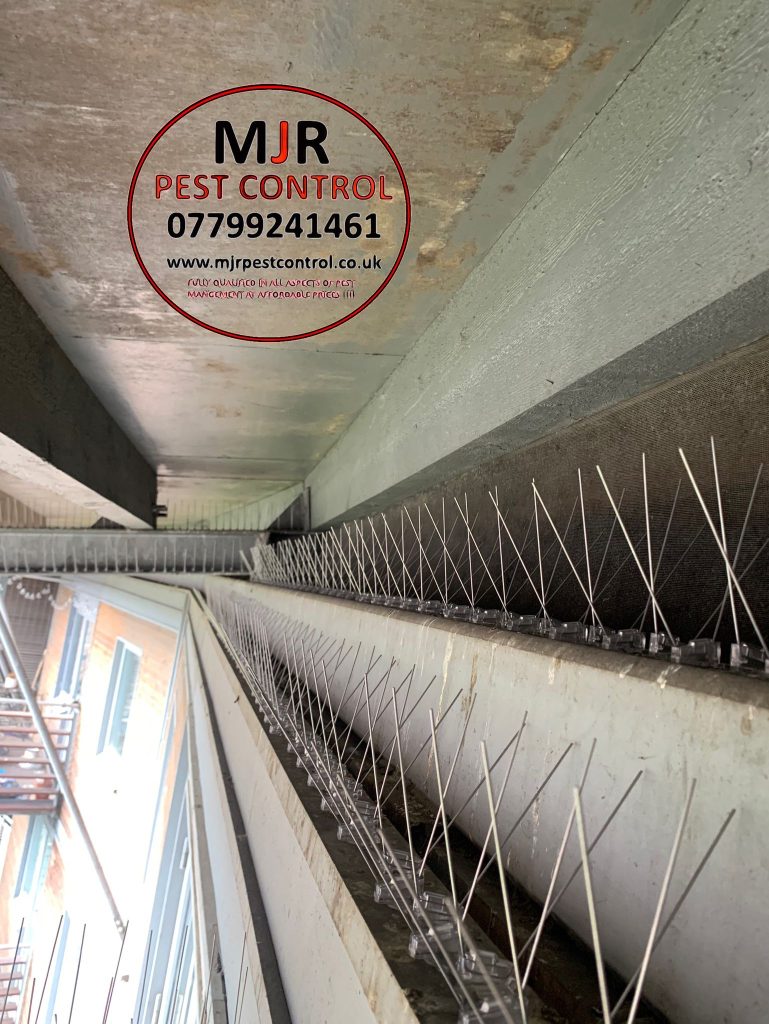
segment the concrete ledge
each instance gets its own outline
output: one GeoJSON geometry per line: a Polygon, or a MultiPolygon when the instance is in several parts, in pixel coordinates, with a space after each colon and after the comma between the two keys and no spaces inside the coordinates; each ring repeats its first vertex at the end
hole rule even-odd
{"type": "MultiPolygon", "coordinates": [[[[420,630],[433,630],[532,654],[630,678],[662,688],[669,686],[769,710],[769,680],[725,671],[694,667],[686,664],[676,664],[580,644],[574,644],[433,616],[423,615],[370,603],[287,590],[281,587],[262,584],[246,584],[261,591],[275,591],[280,595],[288,595],[288,604],[284,596],[266,600],[263,593],[258,597],[268,606],[298,608],[296,602],[306,598],[312,603],[318,601],[336,606],[341,614],[351,610],[413,626],[418,622],[420,630]]],[[[236,587],[244,586],[240,581],[233,581],[236,587]]]]}
{"type": "MultiPolygon", "coordinates": [[[[715,672],[663,665],[614,653],[543,641],[356,603],[239,582],[219,581],[213,584],[254,600],[306,627],[380,652],[385,663],[394,656],[403,675],[415,663],[418,681],[437,676],[429,701],[438,712],[462,689],[462,714],[453,711],[441,733],[441,750],[455,751],[472,692],[477,697],[466,744],[455,770],[449,802],[456,808],[478,781],[478,742],[485,737],[493,758],[529,711],[529,721],[516,763],[516,784],[501,813],[501,831],[505,833],[568,743],[575,745],[508,848],[508,867],[516,879],[534,898],[542,901],[584,759],[594,737],[598,743],[585,794],[588,833],[595,832],[638,770],[644,771],[640,782],[591,858],[605,955],[616,971],[629,977],[638,965],[689,781],[696,776],[698,785],[670,896],[671,906],[731,808],[737,811],[715,854],[653,958],[646,990],[651,1000],[676,1024],[764,1024],[769,992],[763,953],[769,943],[769,913],[760,895],[769,883],[769,802],[765,797],[769,771],[769,707],[766,683],[715,672]]],[[[558,908],[562,920],[588,942],[589,932],[582,885],[575,882],[558,908]]],[[[476,842],[483,842],[488,817],[477,797],[459,818],[460,827],[476,842]]],[[[435,801],[434,774],[424,756],[410,773],[413,783],[435,801]]],[[[424,736],[425,723],[415,723],[405,738],[404,759],[415,753],[424,736]]],[[[333,694],[340,695],[344,680],[330,679],[333,694]]],[[[570,870],[577,857],[572,845],[564,870],[570,870]]]]}
{"type": "Polygon", "coordinates": [[[253,867],[243,849],[242,822],[238,814],[233,816],[226,781],[223,775],[216,724],[211,718],[207,688],[198,661],[194,642],[188,636],[187,649],[187,667],[190,702],[192,759],[191,772],[202,802],[205,841],[210,861],[220,867],[212,877],[227,1009],[222,1020],[234,1015],[235,1006],[243,1004],[243,1019],[273,1024],[290,1024],[280,977],[276,970],[269,946],[255,919],[262,904],[253,877],[253,867]],[[244,967],[248,967],[248,975],[240,987],[244,967]]]}
{"type": "Polygon", "coordinates": [[[209,682],[214,710],[244,818],[247,837],[256,865],[292,1017],[296,1021],[356,1022],[386,1021],[390,1024],[416,1024],[417,1019],[406,995],[388,963],[256,715],[203,613],[195,606],[191,611],[192,627],[204,671],[209,682]]]}

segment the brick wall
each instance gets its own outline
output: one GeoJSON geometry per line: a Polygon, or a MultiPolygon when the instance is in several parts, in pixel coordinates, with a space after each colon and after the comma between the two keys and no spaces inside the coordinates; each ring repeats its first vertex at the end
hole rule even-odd
{"type": "MultiPolygon", "coordinates": [[[[148,916],[152,900],[152,869],[165,834],[168,810],[186,721],[186,693],[182,685],[169,695],[177,642],[176,632],[102,602],[98,607],[79,697],[80,707],[68,776],[123,919],[131,922],[123,963],[130,982],[143,953],[142,923],[148,916]],[[142,653],[122,754],[109,747],[100,753],[98,747],[116,644],[121,638],[142,653]]],[[[102,986],[108,982],[120,942],[106,902],[67,808],[62,809],[45,882],[36,904],[34,942],[38,964],[47,962],[56,924],[65,908],[71,917],[69,944],[79,945],[83,922],[88,922],[83,962],[86,973],[78,987],[78,1011],[87,1018],[103,1009],[102,986]]],[[[14,942],[21,908],[14,906],[13,896],[29,819],[19,815],[14,821],[5,865],[0,878],[0,942],[14,942]]],[[[38,694],[40,700],[53,698],[70,611],[69,605],[53,612],[38,694]]],[[[61,586],[56,604],[66,603],[72,594],[61,586]]]]}

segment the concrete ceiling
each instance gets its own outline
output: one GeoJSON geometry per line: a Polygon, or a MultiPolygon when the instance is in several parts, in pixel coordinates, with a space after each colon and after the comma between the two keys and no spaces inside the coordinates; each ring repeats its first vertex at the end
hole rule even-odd
{"type": "Polygon", "coordinates": [[[6,16],[0,63],[0,262],[113,417],[159,474],[160,501],[209,503],[253,502],[299,484],[371,399],[499,236],[537,192],[538,187],[682,6],[680,0],[572,0],[441,3],[269,2],[105,2],[20,0],[6,16]],[[409,250],[394,281],[375,303],[350,323],[316,338],[279,345],[239,342],[199,329],[172,311],[152,292],[131,255],[125,224],[125,200],[134,165],[151,136],[176,110],[223,87],[262,81],[306,85],[351,103],[384,132],[404,165],[412,195],[414,219],[409,250]]]}

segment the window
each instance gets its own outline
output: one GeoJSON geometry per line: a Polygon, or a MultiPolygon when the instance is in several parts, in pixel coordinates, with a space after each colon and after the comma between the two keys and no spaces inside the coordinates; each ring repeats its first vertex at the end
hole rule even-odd
{"type": "MultiPolygon", "coordinates": [[[[48,994],[47,1003],[44,1015],[41,1019],[42,1024],[57,1024],[57,1020],[64,1021],[64,1009],[61,1009],[57,1019],[56,1007],[67,948],[70,924],[70,918],[68,912],[63,913],[55,953],[55,957],[50,965],[50,981],[48,985],[48,994]]],[[[40,1015],[40,1005],[38,1005],[37,1015],[40,1015]]],[[[64,1002],[68,993],[67,991],[64,995],[64,1002]]],[[[41,995],[41,1002],[45,991],[41,995]]]]}
{"type": "Polygon", "coordinates": [[[122,754],[141,658],[141,652],[120,638],[116,644],[98,747],[98,753],[109,747],[122,754]]]}
{"type": "Polygon", "coordinates": [[[78,699],[91,631],[91,622],[73,606],[69,617],[65,639],[53,696],[68,695],[74,700],[78,699]]]}
{"type": "Polygon", "coordinates": [[[45,817],[41,815],[30,816],[15,891],[15,896],[30,895],[34,896],[39,885],[44,880],[47,869],[51,846],[51,833],[45,817]]]}
{"type": "Polygon", "coordinates": [[[144,955],[145,973],[133,1019],[139,1024],[178,1024],[200,1020],[200,1009],[197,1005],[198,989],[196,974],[196,918],[192,905],[192,867],[189,836],[189,812],[187,792],[188,774],[186,746],[183,742],[172,795],[155,892],[148,940],[144,955]]]}

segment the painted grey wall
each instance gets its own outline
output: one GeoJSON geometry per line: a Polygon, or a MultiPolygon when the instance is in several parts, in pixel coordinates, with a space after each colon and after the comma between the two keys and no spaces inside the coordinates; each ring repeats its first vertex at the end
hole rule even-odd
{"type": "Polygon", "coordinates": [[[769,162],[766,158],[766,114],[769,103],[769,8],[763,0],[690,0],[554,169],[363,412],[309,476],[314,525],[323,525],[353,510],[369,509],[592,413],[768,332],[769,220],[763,215],[769,183],[769,162]],[[729,302],[729,294],[744,287],[738,302],[729,302]]]}
{"type": "MultiPolygon", "coordinates": [[[[645,774],[591,858],[604,955],[615,968],[629,977],[639,963],[690,779],[699,780],[670,894],[670,907],[731,808],[737,811],[714,857],[653,958],[646,991],[675,1024],[765,1024],[769,993],[765,951],[769,946],[769,855],[766,838],[769,833],[769,691],[764,680],[743,680],[721,673],[675,666],[349,602],[258,585],[217,582],[329,637],[362,645],[361,662],[374,646],[385,664],[397,657],[400,680],[414,663],[417,670],[409,707],[434,673],[437,681],[404,732],[404,759],[408,761],[428,733],[428,699],[438,714],[462,688],[461,713],[453,710],[438,734],[444,775],[474,693],[476,705],[448,799],[456,809],[479,780],[479,741],[486,738],[492,759],[518,727],[526,710],[529,717],[511,782],[499,816],[504,836],[568,743],[575,746],[514,837],[507,854],[508,869],[535,898],[543,899],[577,785],[593,737],[598,741],[584,796],[588,837],[596,832],[639,768],[645,774]]],[[[558,912],[587,942],[590,934],[581,879],[571,887],[558,912]]],[[[467,834],[482,842],[489,821],[483,791],[459,819],[467,834]]],[[[410,772],[415,783],[437,798],[434,776],[424,755],[410,772]]],[[[349,671],[346,663],[330,684],[338,701],[349,671]]],[[[563,872],[578,864],[576,836],[572,836],[563,872]]],[[[393,732],[388,721],[375,732],[380,742],[388,742],[393,732]]],[[[364,729],[365,706],[358,713],[357,728],[364,729]]]]}

